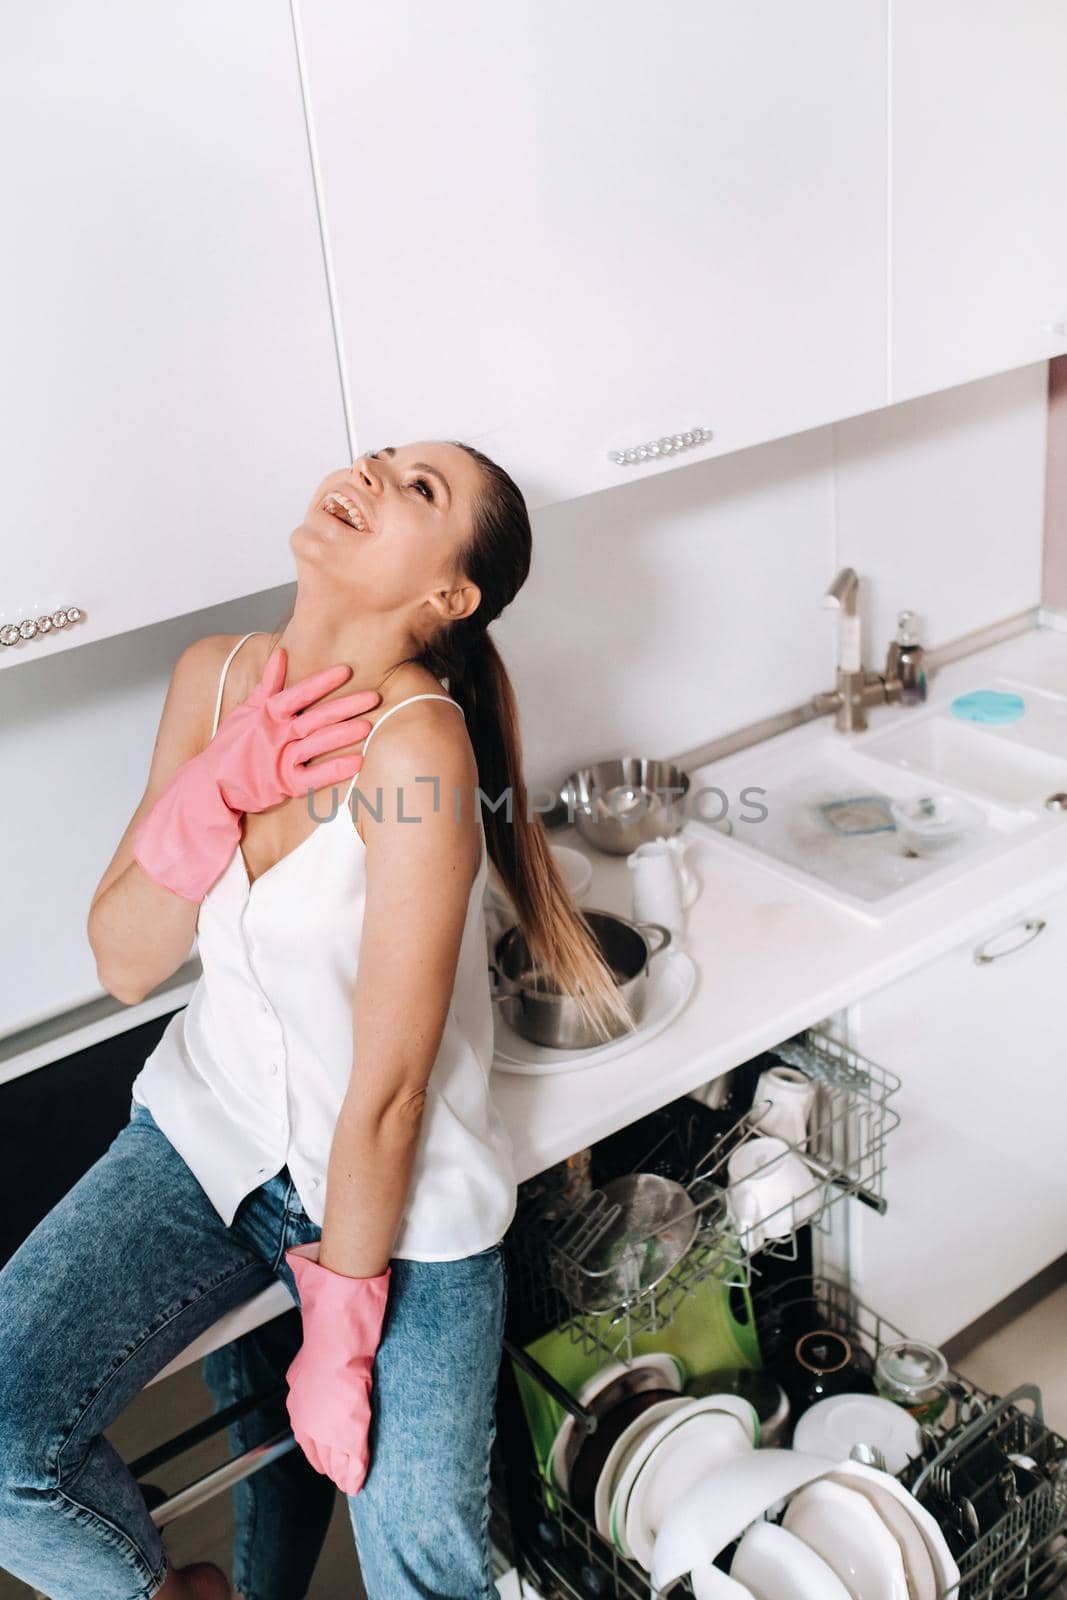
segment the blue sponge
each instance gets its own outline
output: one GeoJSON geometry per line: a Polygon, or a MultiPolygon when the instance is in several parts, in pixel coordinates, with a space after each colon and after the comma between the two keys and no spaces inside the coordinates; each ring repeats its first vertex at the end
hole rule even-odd
{"type": "Polygon", "coordinates": [[[1025,713],[1025,701],[1021,695],[991,690],[979,690],[957,697],[951,704],[949,710],[956,716],[973,722],[992,725],[1006,725],[1018,721],[1025,713]]]}

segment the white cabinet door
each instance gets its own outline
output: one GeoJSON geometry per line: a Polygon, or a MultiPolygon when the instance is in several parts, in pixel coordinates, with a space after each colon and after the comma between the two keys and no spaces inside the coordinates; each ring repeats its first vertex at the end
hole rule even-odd
{"type": "Polygon", "coordinates": [[[294,574],[288,539],[320,477],[347,458],[347,444],[293,33],[286,0],[96,0],[6,6],[0,30],[0,142],[5,150],[0,315],[0,426],[4,463],[0,494],[0,624],[76,603],[87,620],[57,634],[0,649],[4,667],[289,581],[294,574]]]}
{"type": "Polygon", "coordinates": [[[1050,333],[1048,325],[1067,323],[1067,207],[1063,202],[1063,171],[1067,140],[1067,6],[1056,0],[891,0],[892,117],[891,276],[892,287],[890,388],[892,400],[904,399],[1059,354],[1067,348],[1067,338],[1050,333]]]}
{"type": "Polygon", "coordinates": [[[880,1218],[857,1207],[862,1224],[856,1280],[861,1297],[914,1337],[940,1341],[959,1331],[1067,1250],[1067,1001],[1067,894],[1062,894],[1013,920],[859,1003],[850,1019],[850,1032],[861,1053],[898,1073],[903,1083],[895,1103],[902,1121],[887,1145],[886,1215],[880,1218]],[[976,948],[996,957],[986,964],[975,963],[976,948]]]}
{"type": "Polygon", "coordinates": [[[884,0],[822,0],[814,8],[783,0],[678,0],[666,7],[610,0],[456,0],[444,7],[417,0],[301,0],[299,11],[353,416],[360,449],[426,437],[460,437],[480,446],[514,473],[532,506],[565,499],[664,469],[664,460],[620,468],[608,451],[701,427],[715,430],[712,442],[666,461],[683,464],[870,409],[885,402],[886,41],[884,0]]]}

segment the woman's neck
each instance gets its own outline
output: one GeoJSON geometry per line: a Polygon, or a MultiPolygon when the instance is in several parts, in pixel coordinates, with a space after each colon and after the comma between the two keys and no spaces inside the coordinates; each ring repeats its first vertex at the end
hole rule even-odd
{"type": "Polygon", "coordinates": [[[334,612],[300,602],[299,595],[293,613],[280,632],[272,635],[272,648],[280,643],[287,652],[286,684],[290,686],[326,667],[345,662],[353,668],[351,678],[336,691],[338,695],[375,688],[384,694],[405,671],[410,672],[420,648],[407,626],[394,617],[382,615],[338,618],[334,612]]]}

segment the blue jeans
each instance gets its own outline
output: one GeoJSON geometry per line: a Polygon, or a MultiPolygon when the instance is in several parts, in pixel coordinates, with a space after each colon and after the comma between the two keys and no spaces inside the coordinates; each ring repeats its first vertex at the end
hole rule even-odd
{"type": "MultiPolygon", "coordinates": [[[[39,1224],[0,1271],[0,1567],[57,1600],[148,1600],[167,1576],[168,1558],[137,1483],[104,1433],[146,1382],[219,1318],[281,1277],[294,1300],[293,1309],[202,1359],[216,1409],[280,1380],[301,1342],[299,1296],[284,1250],[322,1235],[303,1209],[286,1167],[242,1200],[229,1229],[149,1111],[133,1101],[130,1120],[107,1150],[39,1224]]],[[[347,1498],[368,1600],[495,1600],[488,1540],[488,1478],[504,1307],[503,1256],[499,1246],[476,1256],[437,1264],[394,1260],[387,1316],[374,1368],[370,1470],[361,1493],[347,1498]]],[[[233,1583],[246,1600],[300,1600],[310,1582],[339,1490],[294,1448],[232,1487],[236,1527],[233,1583]]],[[[233,1449],[246,1450],[288,1424],[283,1392],[271,1406],[251,1411],[228,1428],[233,1449]]]]}

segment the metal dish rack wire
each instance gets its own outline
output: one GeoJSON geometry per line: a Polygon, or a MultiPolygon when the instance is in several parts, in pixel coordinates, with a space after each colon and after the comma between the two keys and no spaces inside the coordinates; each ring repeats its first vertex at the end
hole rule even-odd
{"type": "MultiPolygon", "coordinates": [[[[806,1225],[825,1233],[829,1228],[829,1212],[841,1199],[854,1198],[880,1214],[885,1213],[884,1180],[887,1136],[899,1125],[900,1116],[890,1102],[900,1089],[900,1079],[886,1068],[866,1059],[848,1045],[814,1029],[777,1045],[772,1054],[785,1064],[801,1070],[817,1087],[806,1139],[786,1143],[786,1152],[760,1170],[770,1176],[797,1157],[810,1170],[811,1182],[740,1232],[749,1262],[750,1274],[759,1274],[758,1254],[795,1262],[799,1229],[806,1225]]],[[[710,1154],[706,1173],[731,1189],[729,1167],[736,1150],[763,1134],[760,1123],[769,1110],[768,1101],[757,1099],[710,1154]]]]}
{"type": "MultiPolygon", "coordinates": [[[[654,1333],[671,1322],[683,1300],[697,1284],[710,1277],[747,1289],[759,1271],[759,1254],[796,1262],[800,1230],[806,1226],[826,1231],[831,1207],[850,1196],[882,1213],[885,1209],[883,1186],[886,1140],[900,1118],[889,1102],[901,1085],[898,1077],[832,1038],[811,1030],[774,1048],[773,1057],[804,1072],[816,1088],[805,1140],[781,1141],[782,1151],[761,1169],[760,1179],[774,1181],[777,1168],[804,1179],[755,1221],[740,1220],[729,1169],[733,1156],[762,1133],[758,1124],[766,1107],[752,1101],[675,1175],[689,1194],[690,1209],[658,1230],[662,1236],[689,1218],[693,1232],[690,1246],[664,1277],[613,1302],[604,1292],[612,1267],[604,1267],[601,1246],[618,1220],[620,1209],[597,1187],[578,1195],[564,1216],[537,1201],[521,1202],[508,1240],[510,1269],[526,1305],[538,1307],[542,1325],[561,1328],[587,1355],[598,1351],[611,1359],[633,1362],[635,1337],[654,1333]]],[[[635,1175],[656,1165],[657,1145],[632,1169],[635,1175]]]]}
{"type": "MultiPolygon", "coordinates": [[[[989,1450],[997,1445],[1033,1463],[1032,1486],[998,1519],[973,1536],[957,1556],[960,1584],[940,1589],[936,1600],[1047,1600],[1067,1576],[1067,1442],[1044,1423],[1039,1392],[1029,1385],[997,1398],[953,1370],[950,1375],[952,1403],[939,1423],[923,1429],[923,1452],[899,1474],[899,1481],[916,1494],[942,1527],[957,1536],[965,1524],[964,1503],[979,1498],[990,1479],[989,1450]]],[[[657,1600],[648,1573],[602,1537],[588,1518],[534,1467],[528,1483],[535,1510],[527,1545],[517,1552],[520,1570],[552,1600],[657,1600]]],[[[905,1338],[901,1331],[860,1302],[846,1286],[803,1276],[754,1296],[764,1358],[773,1361],[781,1331],[798,1313],[813,1326],[833,1328],[876,1357],[881,1347],[905,1338]]],[[[591,1433],[597,1419],[523,1353],[508,1345],[508,1350],[591,1433]]],[[[694,1595],[686,1578],[661,1593],[677,1600],[694,1595]]]]}

